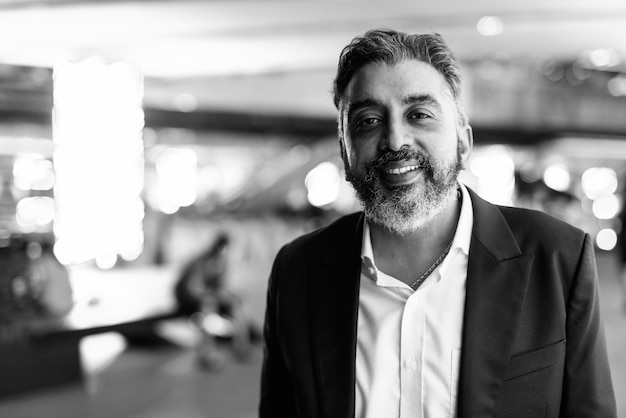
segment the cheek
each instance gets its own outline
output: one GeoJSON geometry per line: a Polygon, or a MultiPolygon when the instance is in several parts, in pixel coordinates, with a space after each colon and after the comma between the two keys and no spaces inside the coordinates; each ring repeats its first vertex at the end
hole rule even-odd
{"type": "Polygon", "coordinates": [[[368,146],[359,145],[352,148],[351,152],[348,153],[348,157],[351,165],[351,167],[356,167],[363,168],[367,164],[377,157],[376,149],[368,146]]]}
{"type": "Polygon", "coordinates": [[[442,169],[448,167],[452,164],[456,163],[458,156],[458,149],[457,144],[459,143],[455,141],[454,143],[450,143],[442,144],[438,147],[434,149],[432,148],[427,151],[433,162],[438,169],[442,169]]]}
{"type": "Polygon", "coordinates": [[[343,141],[342,152],[342,157],[345,163],[351,168],[353,168],[358,165],[363,158],[362,146],[359,146],[352,141],[348,135],[343,141]]]}
{"type": "Polygon", "coordinates": [[[449,161],[452,160],[456,160],[459,147],[459,138],[458,133],[456,129],[449,129],[442,137],[446,139],[442,141],[438,151],[440,161],[441,160],[449,161]]]}

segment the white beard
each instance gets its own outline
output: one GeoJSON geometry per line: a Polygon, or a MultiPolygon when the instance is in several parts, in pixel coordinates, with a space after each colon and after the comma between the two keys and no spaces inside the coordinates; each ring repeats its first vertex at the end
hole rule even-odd
{"type": "MultiPolygon", "coordinates": [[[[426,166],[423,173],[423,190],[419,191],[419,185],[415,184],[390,189],[386,189],[377,179],[376,161],[372,161],[361,173],[350,169],[345,154],[343,154],[346,171],[346,177],[355,189],[364,209],[366,217],[369,222],[382,226],[393,233],[403,236],[418,231],[444,211],[449,204],[456,199],[457,181],[458,175],[462,168],[462,161],[459,148],[457,148],[456,160],[446,166],[441,167],[435,164],[429,156],[421,152],[408,150],[403,152],[410,153],[421,161],[421,165],[426,166]]],[[[402,152],[397,152],[398,156],[402,156],[402,152]]]]}
{"type": "Polygon", "coordinates": [[[418,231],[433,220],[436,216],[443,212],[456,197],[456,183],[445,191],[429,187],[420,194],[413,185],[403,190],[395,191],[392,196],[385,196],[379,188],[374,195],[374,199],[367,202],[362,201],[366,218],[370,222],[384,227],[393,233],[404,236],[418,231]]]}

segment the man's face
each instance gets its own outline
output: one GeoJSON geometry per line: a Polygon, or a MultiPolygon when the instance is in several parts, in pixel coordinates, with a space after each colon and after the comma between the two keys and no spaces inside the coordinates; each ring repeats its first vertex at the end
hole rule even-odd
{"type": "Polygon", "coordinates": [[[342,129],[341,144],[347,179],[353,184],[364,207],[369,220],[399,234],[415,232],[442,211],[455,196],[457,175],[469,155],[472,140],[469,126],[459,127],[457,123],[457,109],[445,79],[431,65],[415,60],[403,60],[396,64],[371,63],[357,71],[347,87],[340,103],[340,114],[342,129]]]}

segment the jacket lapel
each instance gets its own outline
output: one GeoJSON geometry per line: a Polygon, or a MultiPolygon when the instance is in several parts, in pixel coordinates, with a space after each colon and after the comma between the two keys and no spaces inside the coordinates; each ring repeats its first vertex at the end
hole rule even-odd
{"type": "Polygon", "coordinates": [[[354,417],[355,362],[359,288],[361,261],[360,254],[362,239],[363,216],[351,216],[332,240],[333,244],[328,248],[322,262],[311,273],[309,281],[312,337],[311,341],[314,359],[317,391],[322,395],[319,400],[322,416],[343,417],[354,417]]]}
{"type": "Polygon", "coordinates": [[[523,255],[508,224],[499,210],[470,191],[474,212],[474,225],[469,254],[465,309],[458,404],[458,417],[492,416],[498,391],[502,385],[506,368],[517,328],[519,314],[525,298],[528,281],[534,255],[523,255]]]}

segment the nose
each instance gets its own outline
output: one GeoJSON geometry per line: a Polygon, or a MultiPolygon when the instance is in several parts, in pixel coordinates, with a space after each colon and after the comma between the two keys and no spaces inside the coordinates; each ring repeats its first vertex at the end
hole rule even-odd
{"type": "Polygon", "coordinates": [[[381,149],[384,150],[398,151],[405,146],[410,146],[412,143],[412,138],[409,131],[401,119],[394,119],[389,120],[385,136],[381,142],[381,149]]]}

